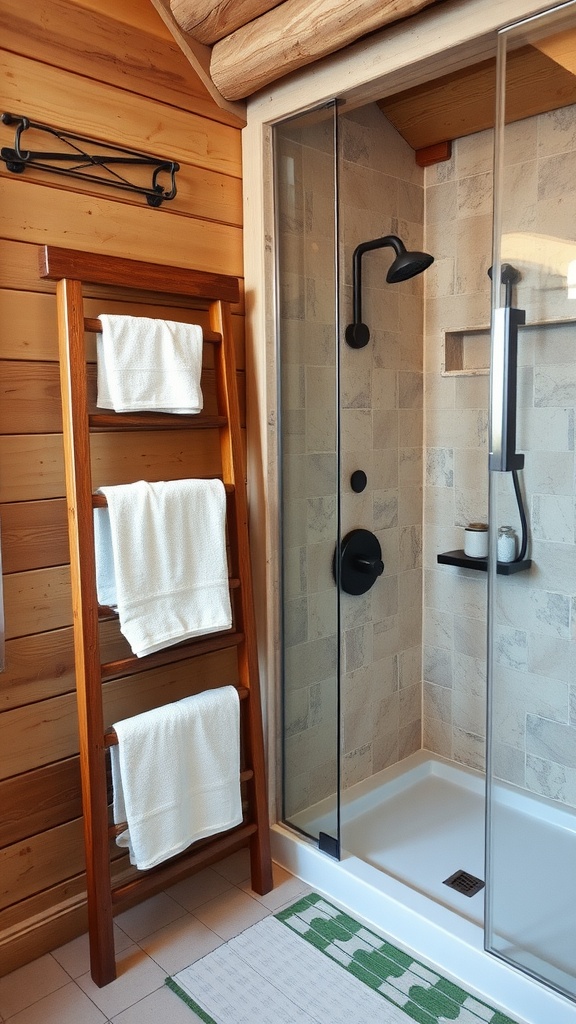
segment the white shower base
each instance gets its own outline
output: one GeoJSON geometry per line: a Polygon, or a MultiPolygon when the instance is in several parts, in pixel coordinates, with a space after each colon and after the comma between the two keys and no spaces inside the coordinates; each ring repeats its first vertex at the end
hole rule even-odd
{"type": "MultiPolygon", "coordinates": [[[[319,852],[316,846],[289,829],[277,824],[272,830],[273,856],[280,864],[425,960],[437,966],[440,971],[525,1024],[576,1024],[576,1004],[483,951],[484,890],[470,898],[442,884],[445,879],[460,869],[484,879],[484,776],[423,751],[345,792],[342,802],[342,857],[339,862],[319,852]]],[[[568,827],[571,817],[543,802],[535,819],[532,801],[510,790],[497,800],[508,800],[504,816],[510,827],[508,862],[516,874],[525,869],[528,860],[522,857],[523,844],[529,841],[538,851],[542,865],[552,865],[553,877],[567,879],[557,908],[550,903],[558,884],[539,888],[528,875],[521,905],[503,909],[503,921],[512,913],[521,923],[518,935],[547,931],[547,922],[555,922],[550,932],[558,935],[557,920],[560,912],[567,922],[565,939],[553,953],[560,967],[576,963],[576,834],[568,827]]],[[[293,823],[304,830],[333,832],[333,804],[325,802],[297,816],[293,823]]],[[[502,885],[502,900],[508,899],[506,884],[502,885]]]]}

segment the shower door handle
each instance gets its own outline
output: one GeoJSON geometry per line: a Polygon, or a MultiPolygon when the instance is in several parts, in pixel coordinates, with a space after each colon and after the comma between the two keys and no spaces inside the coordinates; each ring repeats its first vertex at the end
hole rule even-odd
{"type": "Polygon", "coordinates": [[[525,311],[505,306],[494,310],[492,334],[492,359],[490,383],[490,442],[489,469],[501,472],[521,469],[524,465],[524,455],[516,452],[517,363],[518,327],[525,324],[525,311]]]}

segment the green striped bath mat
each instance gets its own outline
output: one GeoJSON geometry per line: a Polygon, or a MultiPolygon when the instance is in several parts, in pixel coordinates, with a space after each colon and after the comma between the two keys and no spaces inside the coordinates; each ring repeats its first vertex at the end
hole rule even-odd
{"type": "Polygon", "coordinates": [[[482,1002],[401,951],[331,905],[324,898],[313,892],[277,915],[266,918],[166,981],[169,985],[206,1024],[409,1024],[409,1020],[427,1024],[512,1024],[511,1019],[482,1002]]]}

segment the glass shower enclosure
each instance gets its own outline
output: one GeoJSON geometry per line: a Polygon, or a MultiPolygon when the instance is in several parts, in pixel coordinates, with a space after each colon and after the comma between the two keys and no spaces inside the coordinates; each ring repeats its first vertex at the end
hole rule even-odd
{"type": "Polygon", "coordinates": [[[499,38],[495,148],[495,202],[491,376],[489,624],[488,782],[485,939],[487,950],[574,998],[576,994],[576,642],[575,619],[576,570],[574,430],[576,392],[576,4],[569,3],[503,31],[499,38]],[[563,68],[563,87],[553,97],[542,95],[542,113],[523,122],[514,119],[517,90],[531,87],[517,72],[527,56],[538,70],[540,83],[548,62],[563,68]],[[516,534],[515,549],[507,553],[498,529],[509,525],[516,534]]]}
{"type": "MultiPolygon", "coordinates": [[[[423,247],[425,181],[414,166],[414,157],[369,110],[345,112],[334,103],[292,118],[274,127],[277,308],[280,480],[283,820],[331,856],[339,856],[342,827],[348,850],[346,788],[420,750],[422,713],[422,485],[424,460],[422,353],[424,285],[421,280],[385,285],[380,257],[368,257],[365,280],[368,318],[377,343],[357,353],[343,345],[353,252],[359,241],[399,230],[415,250],[423,247]],[[369,526],[384,540],[386,569],[370,597],[349,599],[340,586],[338,550],[351,525],[369,526]],[[367,470],[369,485],[364,494],[353,494],[349,484],[356,469],[367,470]],[[363,209],[369,190],[374,204],[363,209]]],[[[572,2],[500,32],[496,75],[497,111],[495,144],[489,481],[487,791],[485,921],[485,950],[576,999],[576,326],[576,1],[572,2]],[[518,121],[515,98],[530,86],[526,58],[537,67],[543,112],[518,121]],[[555,65],[554,87],[545,95],[546,68],[555,65]]],[[[461,677],[457,693],[464,699],[472,685],[461,677]]],[[[487,309],[479,331],[487,346],[487,309]]]]}
{"type": "Polygon", "coordinates": [[[340,610],[339,563],[333,556],[340,536],[339,368],[337,174],[337,123],[335,102],[281,124],[275,131],[275,199],[278,266],[282,268],[277,285],[277,319],[281,453],[280,457],[282,662],[283,820],[317,842],[328,855],[339,856],[340,656],[340,610]]]}

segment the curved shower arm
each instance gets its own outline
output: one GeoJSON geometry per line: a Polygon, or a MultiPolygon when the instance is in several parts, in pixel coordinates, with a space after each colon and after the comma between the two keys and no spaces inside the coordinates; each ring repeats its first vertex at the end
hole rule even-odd
{"type": "Polygon", "coordinates": [[[372,250],[389,246],[393,248],[397,256],[400,255],[404,248],[403,244],[398,236],[392,235],[385,236],[361,243],[355,249],[353,255],[353,325],[362,324],[361,303],[361,260],[364,253],[372,250]]]}
{"type": "Polygon", "coordinates": [[[395,258],[388,271],[386,281],[391,284],[406,280],[420,273],[429,267],[433,261],[433,257],[428,253],[412,251],[408,252],[404,244],[398,236],[391,234],[360,243],[353,252],[353,322],[346,327],[345,338],[347,342],[353,348],[365,347],[370,338],[370,330],[362,321],[361,298],[361,260],[364,253],[368,251],[385,247],[391,247],[395,253],[395,258]]]}

